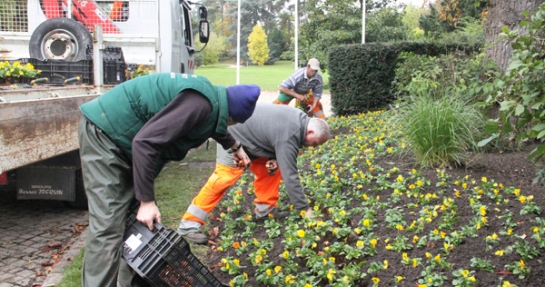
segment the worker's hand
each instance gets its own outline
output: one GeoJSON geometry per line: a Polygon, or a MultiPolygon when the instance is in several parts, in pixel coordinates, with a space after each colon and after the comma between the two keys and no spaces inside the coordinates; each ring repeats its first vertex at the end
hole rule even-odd
{"type": "Polygon", "coordinates": [[[240,168],[247,169],[251,166],[251,162],[248,156],[245,152],[243,148],[240,148],[239,150],[234,153],[233,154],[235,162],[235,165],[239,167],[240,168]]]}
{"type": "Polygon", "coordinates": [[[311,208],[308,208],[306,212],[305,217],[308,217],[306,218],[312,217],[313,213],[311,208]]]}
{"type": "Polygon", "coordinates": [[[155,203],[155,201],[149,201],[147,202],[141,202],[140,205],[137,215],[136,219],[141,222],[145,225],[151,230],[154,230],[153,221],[158,221],[156,222],[161,223],[161,215],[158,208],[155,203]]]}
{"type": "Polygon", "coordinates": [[[305,102],[306,100],[306,99],[305,95],[298,94],[298,98],[301,102],[305,102]]]}
{"type": "Polygon", "coordinates": [[[311,113],[313,112],[317,105],[318,104],[313,104],[309,106],[309,108],[308,112],[311,113]]]}
{"type": "Polygon", "coordinates": [[[278,165],[276,159],[271,159],[266,162],[265,166],[267,169],[269,175],[274,175],[276,172],[278,168],[278,165]]]}

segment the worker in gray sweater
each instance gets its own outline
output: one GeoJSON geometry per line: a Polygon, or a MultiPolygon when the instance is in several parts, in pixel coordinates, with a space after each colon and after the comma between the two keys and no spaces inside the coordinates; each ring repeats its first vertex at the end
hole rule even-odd
{"type": "MultiPolygon", "coordinates": [[[[276,207],[279,196],[279,187],[281,179],[283,180],[290,200],[296,210],[306,210],[307,217],[312,213],[299,178],[297,163],[297,157],[302,147],[316,147],[327,141],[330,136],[330,128],[325,120],[309,117],[302,111],[288,106],[258,103],[252,116],[243,124],[238,124],[228,128],[229,132],[238,139],[241,145],[235,149],[242,148],[250,158],[251,162],[250,170],[255,174],[254,188],[256,197],[254,201],[255,207],[255,221],[262,221],[272,217],[278,219],[288,216],[289,212],[279,212],[276,207]]],[[[232,152],[217,148],[216,169],[206,184],[192,202],[182,219],[178,231],[190,241],[196,243],[205,243],[209,240],[200,230],[208,215],[219,202],[228,188],[235,184],[244,172],[244,168],[239,168],[234,160],[232,152]]]]}

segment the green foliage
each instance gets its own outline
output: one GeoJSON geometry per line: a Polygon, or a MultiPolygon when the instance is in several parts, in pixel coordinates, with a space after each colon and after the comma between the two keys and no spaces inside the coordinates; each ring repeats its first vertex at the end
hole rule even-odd
{"type": "MultiPolygon", "coordinates": [[[[225,49],[225,37],[219,36],[214,32],[210,32],[210,37],[209,41],[204,49],[200,53],[196,53],[195,60],[197,66],[206,65],[217,64],[221,55],[225,49]]],[[[197,43],[197,50],[201,50],[204,45],[196,40],[195,43],[197,43]]]]}
{"type": "Polygon", "coordinates": [[[131,79],[136,77],[149,75],[149,67],[144,67],[143,65],[139,65],[135,70],[131,72],[131,79]]]}
{"type": "MultiPolygon", "coordinates": [[[[520,23],[521,28],[527,28],[527,34],[523,35],[504,27],[504,34],[509,40],[513,49],[513,54],[504,77],[495,81],[496,92],[485,101],[489,104],[500,103],[500,114],[498,119],[490,121],[489,132],[492,136],[479,144],[484,145],[498,137],[507,137],[517,144],[523,142],[531,140],[538,140],[542,143],[528,156],[535,162],[543,164],[545,157],[545,145],[543,141],[545,137],[545,82],[543,77],[545,70],[543,60],[545,56],[545,49],[543,41],[545,30],[545,3],[535,13],[530,19],[529,12],[525,12],[526,19],[520,23]]],[[[545,182],[545,177],[539,175],[535,181],[545,182]]],[[[537,174],[545,174],[541,172],[537,174]]]]}
{"type": "Polygon", "coordinates": [[[419,18],[423,15],[425,15],[425,10],[421,8],[418,8],[412,5],[408,5],[405,9],[402,19],[403,24],[406,26],[408,31],[410,31],[407,36],[407,40],[417,40],[423,38],[424,34],[424,30],[420,28],[419,22],[419,18]]]}
{"type": "Polygon", "coordinates": [[[400,61],[396,70],[396,76],[392,84],[396,89],[396,95],[399,100],[407,96],[428,94],[435,98],[439,98],[443,95],[466,97],[476,100],[484,100],[486,96],[493,89],[489,86],[483,85],[483,82],[492,82],[495,75],[495,67],[493,62],[483,60],[485,57],[484,53],[473,53],[468,55],[460,51],[456,51],[449,54],[437,56],[418,55],[413,53],[401,53],[399,57],[400,61]]]}
{"type": "Polygon", "coordinates": [[[485,43],[485,23],[479,19],[475,19],[470,17],[464,17],[458,21],[457,29],[450,33],[444,33],[441,38],[441,42],[452,43],[485,43]]]}
{"type": "MultiPolygon", "coordinates": [[[[334,46],[346,44],[354,44],[361,43],[362,35],[362,14],[361,1],[325,0],[308,0],[300,11],[307,15],[306,19],[301,23],[299,35],[299,58],[304,59],[316,58],[320,60],[322,69],[326,70],[328,66],[327,58],[328,50],[334,46]]],[[[387,8],[387,5],[395,2],[391,0],[382,0],[380,1],[367,1],[366,10],[366,42],[383,42],[404,39],[406,31],[402,22],[402,13],[398,12],[395,8],[387,8]]]]}
{"type": "MultiPolygon", "coordinates": [[[[276,15],[281,11],[285,4],[285,1],[279,0],[255,0],[251,1],[241,1],[240,34],[240,40],[241,42],[240,53],[242,60],[250,60],[248,56],[248,46],[244,43],[248,43],[249,36],[252,32],[252,27],[262,22],[264,27],[274,27],[278,26],[276,15]]],[[[222,19],[230,20],[228,27],[227,26],[228,31],[237,31],[237,27],[238,9],[236,3],[226,1],[222,1],[221,5],[226,12],[222,19]]],[[[237,39],[235,32],[226,38],[231,48],[230,55],[236,55],[237,39]]]]}
{"type": "Polygon", "coordinates": [[[483,80],[490,79],[490,63],[484,60],[484,54],[473,54],[467,55],[458,51],[436,57],[403,52],[399,57],[400,61],[396,70],[396,78],[393,83],[396,88],[401,107],[397,119],[408,138],[410,145],[409,150],[414,153],[423,166],[441,166],[458,165],[466,161],[467,150],[476,148],[475,139],[479,138],[480,132],[484,127],[484,118],[474,105],[475,101],[481,98],[492,89],[483,84],[483,80]]]}
{"type": "Polygon", "coordinates": [[[7,61],[3,61],[5,62],[0,62],[0,78],[34,78],[41,73],[41,70],[35,70],[33,65],[30,63],[23,65],[18,61],[11,63],[7,61]]]}
{"type": "Polygon", "coordinates": [[[366,16],[366,43],[375,42],[388,42],[405,40],[410,33],[408,27],[403,22],[403,13],[398,9],[394,7],[388,7],[372,13],[366,16]]]}
{"type": "Polygon", "coordinates": [[[395,92],[392,88],[392,82],[395,77],[395,68],[399,61],[398,56],[403,51],[434,56],[457,50],[462,50],[470,53],[479,47],[473,46],[466,46],[462,44],[422,43],[412,42],[399,42],[394,44],[374,43],[362,45],[344,45],[332,47],[328,54],[330,80],[331,98],[334,113],[338,115],[344,115],[385,108],[395,100],[395,92]]]}
{"type": "Polygon", "coordinates": [[[253,29],[248,39],[248,55],[252,62],[253,63],[259,66],[263,66],[267,62],[269,58],[269,50],[267,42],[267,36],[264,31],[260,24],[258,24],[253,27],[253,29]]]}
{"type": "Polygon", "coordinates": [[[474,137],[485,124],[481,114],[471,102],[455,95],[446,94],[436,99],[432,94],[423,94],[415,96],[404,104],[396,111],[395,122],[400,126],[402,131],[407,135],[408,151],[414,154],[419,164],[425,167],[443,167],[459,165],[467,161],[468,157],[467,151],[476,148],[474,137]]]}
{"type": "MultiPolygon", "coordinates": [[[[419,20],[420,27],[425,31],[425,37],[432,39],[439,39],[444,37],[448,38],[452,36],[451,33],[466,29],[467,27],[467,23],[479,23],[484,25],[485,19],[487,0],[442,0],[436,5],[429,5],[429,13],[420,15],[419,20]]],[[[484,28],[482,28],[477,31],[484,34],[484,28]]]]}
{"type": "Polygon", "coordinates": [[[424,29],[424,34],[426,38],[434,39],[439,37],[439,36],[443,31],[443,29],[439,21],[439,18],[437,10],[432,6],[430,6],[430,13],[426,14],[420,16],[418,21],[419,21],[420,28],[424,29]]]}

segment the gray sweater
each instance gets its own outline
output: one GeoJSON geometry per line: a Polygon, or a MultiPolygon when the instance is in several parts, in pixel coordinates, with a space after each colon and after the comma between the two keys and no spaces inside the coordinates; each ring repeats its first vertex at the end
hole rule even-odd
{"type": "Polygon", "coordinates": [[[290,106],[258,103],[252,116],[243,124],[237,124],[228,128],[230,134],[236,139],[240,141],[244,148],[250,156],[276,159],[289,197],[291,202],[297,210],[308,209],[308,202],[301,184],[297,167],[297,156],[305,138],[308,123],[310,119],[305,113],[300,110],[290,106]]]}

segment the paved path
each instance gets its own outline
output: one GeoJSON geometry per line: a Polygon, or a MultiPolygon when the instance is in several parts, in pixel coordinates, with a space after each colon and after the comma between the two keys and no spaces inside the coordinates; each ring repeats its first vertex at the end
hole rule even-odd
{"type": "Polygon", "coordinates": [[[59,202],[43,201],[16,201],[14,187],[0,187],[0,287],[27,287],[54,286],[62,276],[63,270],[80,251],[83,245],[81,235],[76,229],[83,230],[87,221],[87,211],[79,210],[67,207],[59,202]]]}
{"type": "MultiPolygon", "coordinates": [[[[74,228],[81,229],[86,228],[77,223],[86,223],[88,219],[87,211],[67,207],[60,202],[48,201],[18,201],[15,197],[15,187],[0,186],[0,287],[38,287],[55,286],[61,279],[65,267],[71,265],[71,260],[79,254],[84,244],[85,233],[74,232],[74,228]]],[[[263,91],[258,101],[272,103],[277,95],[277,91],[263,91]]],[[[331,116],[330,96],[326,93],[321,100],[326,116],[331,116]]]]}

